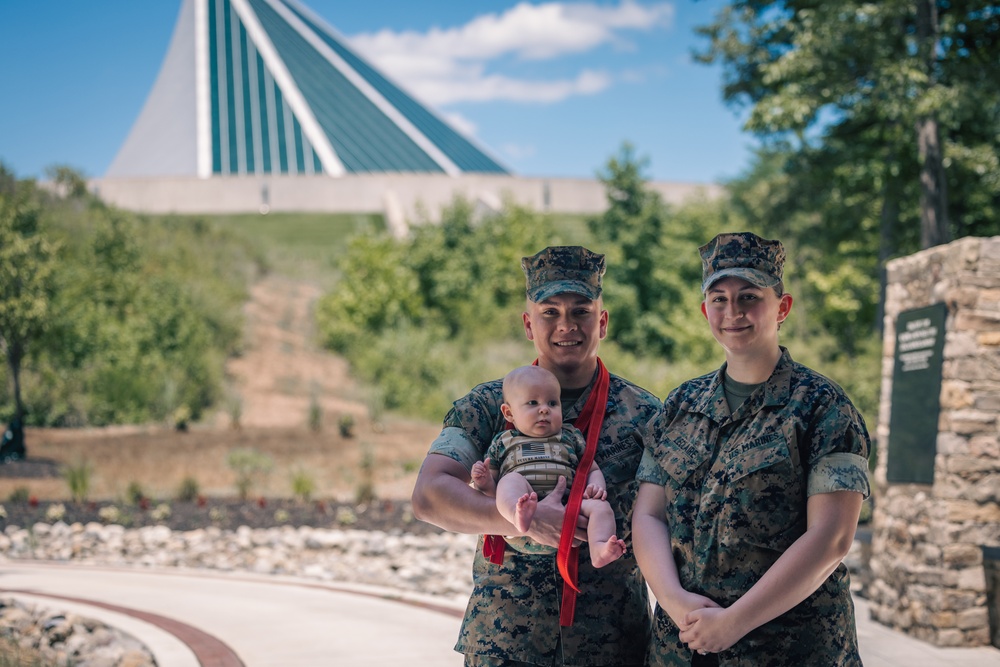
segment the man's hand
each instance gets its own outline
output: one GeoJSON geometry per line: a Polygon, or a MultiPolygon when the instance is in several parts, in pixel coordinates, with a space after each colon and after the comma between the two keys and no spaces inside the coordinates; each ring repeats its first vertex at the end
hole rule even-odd
{"type": "MultiPolygon", "coordinates": [[[[526,535],[540,544],[558,548],[560,541],[561,530],[565,515],[565,507],[562,501],[566,488],[566,477],[560,477],[555,487],[544,499],[539,502],[528,531],[526,535]]],[[[581,515],[578,519],[575,544],[579,544],[586,540],[586,531],[587,519],[581,515]]]]}

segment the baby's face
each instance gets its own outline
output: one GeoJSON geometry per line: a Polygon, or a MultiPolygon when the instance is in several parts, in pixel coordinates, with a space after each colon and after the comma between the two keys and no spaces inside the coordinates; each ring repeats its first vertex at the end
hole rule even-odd
{"type": "Polygon", "coordinates": [[[562,425],[562,412],[560,398],[560,389],[557,381],[553,377],[550,381],[544,379],[540,381],[533,379],[518,383],[509,393],[508,405],[512,413],[515,428],[526,435],[537,437],[547,437],[560,433],[562,425]]]}

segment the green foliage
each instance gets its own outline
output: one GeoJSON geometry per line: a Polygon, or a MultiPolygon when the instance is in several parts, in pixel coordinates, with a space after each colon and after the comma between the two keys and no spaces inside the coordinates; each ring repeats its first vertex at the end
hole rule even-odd
{"type": "Polygon", "coordinates": [[[293,471],[291,482],[293,496],[303,502],[309,502],[316,489],[316,484],[315,479],[304,470],[300,470],[293,471]]]}
{"type": "Polygon", "coordinates": [[[700,344],[700,332],[693,332],[684,325],[692,319],[678,314],[695,315],[700,301],[700,291],[691,289],[691,285],[700,285],[701,267],[697,248],[721,230],[725,215],[722,203],[696,202],[677,212],[670,210],[655,192],[647,188],[642,173],[645,161],[636,157],[631,146],[625,143],[618,156],[611,158],[601,178],[608,195],[608,207],[602,216],[588,221],[597,246],[607,255],[608,267],[605,279],[605,304],[611,314],[608,336],[626,351],[646,356],[700,360],[712,354],[710,347],[700,344]]]}
{"type": "Polygon", "coordinates": [[[30,490],[25,486],[17,486],[9,493],[7,501],[13,504],[23,505],[28,503],[30,498],[30,490]]]}
{"type": "Polygon", "coordinates": [[[416,225],[411,239],[397,240],[385,235],[364,234],[353,239],[341,266],[343,276],[336,289],[322,298],[317,307],[317,324],[325,345],[349,357],[356,373],[380,390],[385,408],[419,414],[439,413],[455,397],[448,392],[456,355],[486,341],[522,336],[520,319],[516,316],[524,299],[524,278],[516,269],[522,257],[548,245],[543,218],[509,202],[498,215],[477,220],[472,205],[460,199],[443,212],[441,223],[416,225]]]}
{"type": "Polygon", "coordinates": [[[71,498],[74,502],[81,503],[86,501],[91,487],[93,468],[88,461],[80,461],[67,466],[63,471],[63,476],[68,486],[71,498]]]}
{"type": "MultiPolygon", "coordinates": [[[[0,237],[16,211],[20,237],[34,243],[30,261],[23,244],[0,239],[0,273],[15,265],[27,280],[17,283],[0,276],[0,292],[20,284],[21,297],[0,293],[0,335],[9,335],[5,321],[17,322],[14,339],[20,340],[24,369],[20,375],[13,367],[5,374],[10,381],[23,378],[25,403],[31,406],[27,424],[73,426],[169,420],[179,424],[194,420],[220,399],[224,358],[238,347],[242,331],[241,307],[249,280],[262,265],[254,248],[200,219],[166,218],[151,219],[112,209],[81,191],[72,171],[58,170],[56,191],[66,190],[66,197],[35,189],[30,181],[17,181],[8,175],[0,199],[0,237]],[[23,257],[8,256],[20,247],[23,257]]],[[[0,411],[16,411],[19,398],[16,385],[14,392],[0,391],[0,411]]]]}
{"type": "Polygon", "coordinates": [[[338,430],[342,438],[352,438],[354,434],[353,432],[355,421],[351,414],[343,414],[338,419],[338,430]]]}
{"type": "Polygon", "coordinates": [[[186,476],[181,482],[177,490],[176,499],[182,502],[194,502],[198,497],[200,493],[200,486],[198,482],[194,477],[186,476]]]}
{"type": "Polygon", "coordinates": [[[874,3],[860,0],[834,3],[736,1],[721,11],[714,23],[699,30],[710,40],[702,61],[723,63],[726,82],[723,95],[731,104],[749,108],[747,127],[785,157],[781,168],[787,177],[787,190],[781,206],[786,214],[770,220],[789,221],[789,214],[811,218],[814,235],[801,228],[798,233],[835,258],[840,241],[850,236],[871,256],[883,259],[912,252],[949,238],[1000,233],[997,207],[1000,202],[1000,91],[994,83],[1000,75],[1000,16],[977,0],[942,3],[929,0],[874,3]],[[933,139],[940,136],[940,156],[918,140],[921,128],[933,139]],[[939,170],[945,173],[940,189],[921,186],[936,181],[939,170]]]}
{"type": "Polygon", "coordinates": [[[145,490],[139,482],[132,480],[127,486],[124,497],[126,503],[133,506],[139,505],[143,500],[149,498],[145,491],[145,490]]]}
{"type": "Polygon", "coordinates": [[[366,504],[374,501],[377,497],[374,482],[374,477],[376,461],[374,447],[369,442],[361,442],[361,459],[359,464],[360,476],[355,492],[355,501],[359,504],[366,504]]]}
{"type": "Polygon", "coordinates": [[[264,480],[273,467],[273,460],[268,455],[250,448],[239,448],[230,452],[227,457],[227,465],[236,474],[235,486],[240,499],[245,500],[249,497],[252,489],[264,480]]]}
{"type": "Polygon", "coordinates": [[[21,385],[22,365],[29,353],[36,347],[50,321],[52,277],[56,267],[55,257],[56,247],[42,233],[39,222],[41,215],[40,195],[32,182],[17,182],[0,164],[0,178],[5,186],[0,192],[0,344],[5,356],[11,381],[15,415],[20,418],[24,413],[21,385]]]}
{"type": "Polygon", "coordinates": [[[314,392],[310,397],[310,401],[307,420],[309,428],[314,432],[318,432],[322,430],[323,413],[322,408],[317,396],[314,392]]]}

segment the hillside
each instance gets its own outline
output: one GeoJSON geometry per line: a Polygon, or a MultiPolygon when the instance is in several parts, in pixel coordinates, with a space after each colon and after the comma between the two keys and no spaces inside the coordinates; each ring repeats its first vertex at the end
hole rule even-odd
{"type": "Polygon", "coordinates": [[[388,417],[372,422],[371,405],[378,417],[378,401],[372,401],[350,376],[345,361],[315,345],[312,310],[321,290],[313,284],[271,274],[253,286],[244,309],[246,327],[244,352],[227,363],[229,401],[212,417],[182,433],[165,425],[77,429],[27,429],[28,462],[0,466],[0,501],[23,489],[42,500],[69,498],[68,485],[56,470],[85,463],[92,467],[90,498],[97,500],[123,498],[130,484],[137,484],[152,498],[173,499],[184,478],[194,478],[205,495],[218,496],[235,494],[235,476],[227,464],[228,453],[239,448],[250,448],[271,458],[272,470],[255,485],[252,493],[274,497],[291,497],[293,474],[305,475],[316,483],[314,497],[347,500],[367,481],[360,463],[369,451],[376,495],[382,498],[407,499],[427,446],[439,430],[439,425],[388,417]],[[337,425],[345,415],[353,419],[352,436],[344,438],[337,425]],[[313,403],[319,408],[321,428],[309,428],[313,403]]]}

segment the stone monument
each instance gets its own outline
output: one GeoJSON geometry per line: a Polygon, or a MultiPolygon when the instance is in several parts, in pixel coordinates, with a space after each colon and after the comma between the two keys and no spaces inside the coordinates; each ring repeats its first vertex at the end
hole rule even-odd
{"type": "Polygon", "coordinates": [[[1000,645],[1000,401],[1000,236],[988,238],[969,237],[888,262],[882,375],[871,561],[870,609],[874,620],[939,646],[1000,645]]]}

